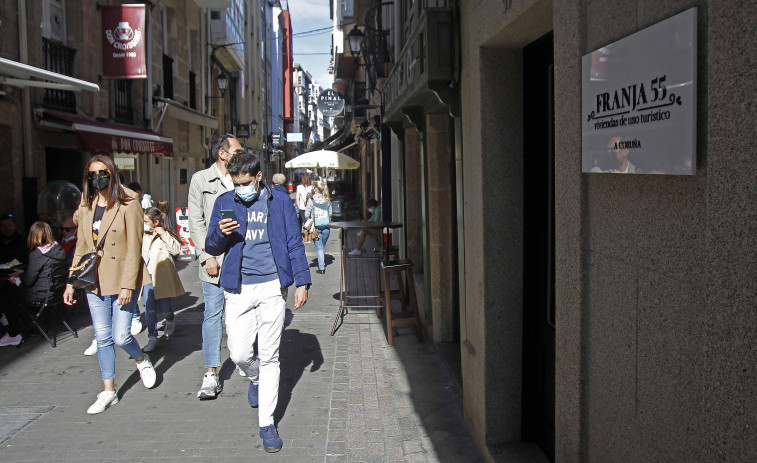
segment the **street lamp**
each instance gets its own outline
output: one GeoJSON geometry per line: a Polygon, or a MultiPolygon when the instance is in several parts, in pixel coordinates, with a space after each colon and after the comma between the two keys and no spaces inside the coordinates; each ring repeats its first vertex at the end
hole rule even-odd
{"type": "Polygon", "coordinates": [[[349,42],[350,52],[353,58],[360,54],[361,49],[364,38],[364,34],[361,30],[354,26],[347,37],[349,42]]]}
{"type": "Polygon", "coordinates": [[[207,105],[207,100],[212,99],[220,99],[224,98],[225,92],[227,88],[228,83],[228,79],[225,73],[222,72],[217,76],[216,81],[220,92],[220,96],[208,96],[210,95],[205,96],[206,100],[207,105]]]}
{"type": "Polygon", "coordinates": [[[253,120],[250,124],[251,130],[253,134],[255,134],[257,130],[258,124],[259,123],[255,120],[253,120]]]}

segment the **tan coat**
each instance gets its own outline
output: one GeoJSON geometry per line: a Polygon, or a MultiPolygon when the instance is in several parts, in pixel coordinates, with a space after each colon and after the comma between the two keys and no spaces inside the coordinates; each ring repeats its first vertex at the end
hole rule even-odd
{"type": "Polygon", "coordinates": [[[142,258],[147,264],[147,268],[153,280],[154,292],[155,299],[161,299],[180,296],[186,293],[178,274],[172,257],[180,253],[180,243],[172,236],[168,232],[164,232],[162,236],[158,236],[157,233],[149,234],[145,234],[143,238],[142,249],[142,258]]]}
{"type": "MultiPolygon", "coordinates": [[[[104,212],[100,233],[101,237],[106,233],[102,254],[98,266],[98,278],[101,296],[118,295],[121,289],[137,289],[151,281],[141,256],[142,240],[144,227],[143,214],[138,196],[134,191],[124,188],[127,194],[132,200],[122,205],[117,204],[104,212]]],[[[78,263],[83,255],[93,251],[95,247],[92,234],[92,228],[96,204],[96,200],[89,209],[81,202],[75,214],[78,223],[77,242],[73,262],[78,263]]]]}
{"type": "Polygon", "coordinates": [[[211,257],[215,257],[221,267],[224,256],[212,256],[205,251],[205,242],[208,226],[215,201],[220,195],[228,191],[221,180],[219,171],[213,164],[209,168],[196,172],[191,179],[188,200],[189,231],[198,256],[199,266],[199,276],[201,281],[209,282],[215,284],[219,283],[220,274],[214,277],[208,275],[203,264],[211,257]]]}

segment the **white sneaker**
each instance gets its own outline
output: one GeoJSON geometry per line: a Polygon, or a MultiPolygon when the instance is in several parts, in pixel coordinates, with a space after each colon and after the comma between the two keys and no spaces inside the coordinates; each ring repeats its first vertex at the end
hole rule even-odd
{"type": "Polygon", "coordinates": [[[140,363],[136,365],[138,369],[142,380],[145,387],[149,389],[155,385],[156,381],[156,373],[152,364],[149,359],[148,355],[144,355],[144,360],[140,363]]]}
{"type": "Polygon", "coordinates": [[[149,337],[148,338],[148,343],[142,349],[143,352],[153,352],[156,348],[158,345],[158,341],[157,337],[153,337],[151,336],[149,337]]]}
{"type": "Polygon", "coordinates": [[[90,346],[84,351],[84,355],[87,356],[92,356],[97,354],[97,342],[94,338],[90,346]]]}
{"type": "Polygon", "coordinates": [[[133,320],[132,318],[131,329],[131,334],[132,336],[136,336],[138,334],[143,330],[143,326],[139,318],[134,318],[133,320]]]}
{"type": "Polygon", "coordinates": [[[171,321],[166,320],[165,326],[164,329],[164,333],[166,337],[170,337],[174,334],[175,330],[175,323],[172,319],[171,321]]]}
{"type": "Polygon", "coordinates": [[[347,254],[350,256],[358,256],[362,255],[362,251],[361,250],[356,248],[357,249],[354,249],[347,254]]]}
{"type": "Polygon", "coordinates": [[[197,395],[200,400],[215,399],[222,389],[219,381],[216,375],[211,372],[206,372],[203,378],[202,386],[200,390],[197,395]]]}
{"type": "Polygon", "coordinates": [[[112,405],[116,404],[119,400],[116,391],[109,391],[105,390],[98,394],[95,403],[88,408],[87,413],[92,415],[102,413],[106,409],[112,405]]]}

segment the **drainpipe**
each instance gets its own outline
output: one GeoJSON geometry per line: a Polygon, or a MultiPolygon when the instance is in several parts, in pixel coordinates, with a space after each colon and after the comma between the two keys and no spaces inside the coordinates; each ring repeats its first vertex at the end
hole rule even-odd
{"type": "MultiPolygon", "coordinates": [[[[32,138],[32,127],[31,108],[30,91],[28,87],[23,87],[21,91],[22,93],[22,107],[23,115],[22,119],[23,133],[24,167],[24,177],[35,177],[35,164],[33,155],[32,138]]],[[[27,21],[27,9],[26,0],[17,0],[18,10],[19,46],[20,62],[24,64],[28,64],[27,21]]]]}
{"type": "Polygon", "coordinates": [[[143,116],[145,120],[150,120],[150,129],[155,130],[155,123],[152,110],[153,106],[152,102],[153,92],[152,44],[151,18],[153,6],[150,4],[146,4],[145,24],[146,36],[145,40],[146,46],[146,64],[147,68],[146,91],[144,95],[144,107],[143,116]]]}

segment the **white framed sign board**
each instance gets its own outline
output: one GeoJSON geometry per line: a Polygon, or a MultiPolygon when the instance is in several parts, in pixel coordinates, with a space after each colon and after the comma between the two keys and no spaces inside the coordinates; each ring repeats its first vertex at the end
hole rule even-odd
{"type": "Polygon", "coordinates": [[[697,8],[692,8],[586,55],[582,59],[582,171],[592,173],[615,173],[693,175],[696,171],[696,134],[697,8]]]}

